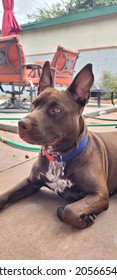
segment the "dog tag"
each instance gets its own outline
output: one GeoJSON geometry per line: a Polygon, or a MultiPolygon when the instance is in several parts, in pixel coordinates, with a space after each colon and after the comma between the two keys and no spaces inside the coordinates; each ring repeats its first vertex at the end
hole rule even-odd
{"type": "Polygon", "coordinates": [[[63,162],[60,162],[59,164],[61,171],[61,176],[64,176],[65,164],[66,166],[65,162],[61,161],[63,162]]]}

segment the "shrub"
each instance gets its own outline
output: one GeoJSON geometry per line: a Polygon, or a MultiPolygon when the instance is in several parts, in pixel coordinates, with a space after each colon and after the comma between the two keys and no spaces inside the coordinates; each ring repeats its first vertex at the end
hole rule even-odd
{"type": "MultiPolygon", "coordinates": [[[[112,74],[108,72],[104,72],[102,79],[102,82],[105,87],[111,92],[113,92],[113,97],[116,98],[117,96],[117,74],[112,74]]],[[[108,95],[109,97],[109,94],[108,95]]]]}

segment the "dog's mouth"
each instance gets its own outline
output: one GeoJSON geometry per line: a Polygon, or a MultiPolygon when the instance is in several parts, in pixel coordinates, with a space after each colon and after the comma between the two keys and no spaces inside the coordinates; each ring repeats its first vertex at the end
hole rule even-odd
{"type": "Polygon", "coordinates": [[[57,137],[51,140],[48,140],[46,137],[39,133],[37,134],[38,133],[34,134],[30,133],[26,134],[28,133],[23,133],[23,131],[19,130],[19,135],[21,139],[30,144],[37,145],[41,145],[46,147],[51,146],[53,146],[59,143],[59,138],[57,137]]]}
{"type": "MultiPolygon", "coordinates": [[[[35,145],[36,143],[36,142],[33,138],[28,136],[29,135],[24,135],[23,133],[19,132],[19,135],[22,140],[30,144],[31,144],[35,145]]],[[[37,143],[37,145],[38,145],[38,144],[37,143]]]]}
{"type": "Polygon", "coordinates": [[[59,138],[55,138],[55,139],[47,143],[46,146],[53,146],[59,143],[59,138]]]}

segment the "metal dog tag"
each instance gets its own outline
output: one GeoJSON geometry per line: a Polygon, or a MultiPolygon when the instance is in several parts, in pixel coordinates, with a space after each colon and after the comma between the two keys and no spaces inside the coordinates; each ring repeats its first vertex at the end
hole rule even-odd
{"type": "Polygon", "coordinates": [[[61,171],[61,176],[64,176],[65,166],[66,165],[65,162],[61,161],[59,164],[61,171]]]}

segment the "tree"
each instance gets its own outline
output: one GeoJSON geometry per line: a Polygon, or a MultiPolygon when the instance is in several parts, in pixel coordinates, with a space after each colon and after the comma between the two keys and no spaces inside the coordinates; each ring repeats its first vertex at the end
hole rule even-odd
{"type": "Polygon", "coordinates": [[[32,14],[28,15],[27,16],[29,20],[33,21],[37,21],[44,20],[49,18],[53,18],[58,16],[67,15],[67,14],[85,10],[88,9],[90,9],[102,6],[106,6],[114,4],[117,4],[117,0],[79,0],[65,0],[67,1],[61,0],[59,1],[55,4],[53,4],[50,6],[46,4],[45,8],[42,9],[38,8],[32,14]]]}

